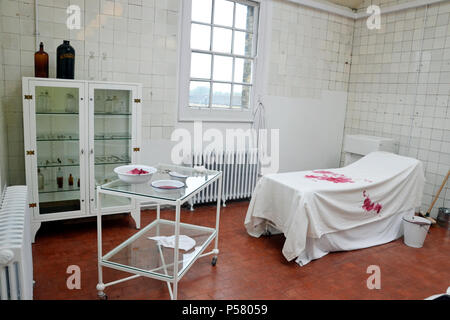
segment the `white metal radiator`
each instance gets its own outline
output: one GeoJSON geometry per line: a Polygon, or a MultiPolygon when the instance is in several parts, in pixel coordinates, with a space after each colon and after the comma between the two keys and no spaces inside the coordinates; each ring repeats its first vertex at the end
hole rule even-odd
{"type": "Polygon", "coordinates": [[[31,300],[33,297],[33,269],[30,230],[30,213],[28,205],[28,194],[26,186],[13,186],[7,188],[0,197],[0,300],[31,300]]]}
{"type": "MultiPolygon", "coordinates": [[[[222,171],[223,175],[222,184],[222,199],[224,207],[227,200],[250,198],[254,189],[258,178],[259,168],[258,154],[256,149],[252,150],[240,151],[208,152],[210,153],[201,152],[193,154],[191,159],[193,166],[203,166],[207,169],[222,171]]],[[[192,211],[194,204],[212,202],[217,201],[217,185],[213,184],[194,197],[190,203],[192,211]]]]}

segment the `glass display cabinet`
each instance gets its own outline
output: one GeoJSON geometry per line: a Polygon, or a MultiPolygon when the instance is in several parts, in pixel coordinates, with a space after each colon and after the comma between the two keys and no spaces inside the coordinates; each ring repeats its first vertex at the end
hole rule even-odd
{"type": "MultiPolygon", "coordinates": [[[[33,212],[32,233],[34,237],[42,222],[91,216],[96,214],[96,187],[116,179],[113,170],[117,166],[139,162],[140,144],[141,85],[137,84],[37,78],[23,78],[23,106],[26,179],[30,192],[30,206],[33,212]]],[[[114,197],[105,197],[102,206],[102,213],[109,214],[131,212],[135,205],[131,200],[114,197]]],[[[135,222],[139,229],[139,221],[135,222]]]]}

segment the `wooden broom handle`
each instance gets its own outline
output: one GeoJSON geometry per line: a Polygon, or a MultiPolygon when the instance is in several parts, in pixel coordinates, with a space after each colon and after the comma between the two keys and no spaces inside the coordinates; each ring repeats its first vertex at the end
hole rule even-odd
{"type": "Polygon", "coordinates": [[[440,194],[440,193],[445,185],[450,175],[450,170],[449,170],[441,185],[439,190],[438,191],[436,195],[427,212],[428,215],[431,211],[440,194]]]}

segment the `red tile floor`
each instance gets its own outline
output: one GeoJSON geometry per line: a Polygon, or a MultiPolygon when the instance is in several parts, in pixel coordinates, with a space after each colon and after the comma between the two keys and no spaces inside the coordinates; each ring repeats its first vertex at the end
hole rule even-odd
{"type": "MultiPolygon", "coordinates": [[[[303,267],[285,260],[281,252],[284,239],[280,235],[255,239],[247,234],[243,224],[248,201],[230,203],[222,211],[219,239],[219,258],[216,267],[210,266],[211,257],[200,258],[179,283],[179,299],[422,299],[434,294],[443,293],[450,284],[450,231],[434,225],[422,249],[406,247],[402,239],[383,245],[356,251],[332,253],[303,267]],[[381,289],[369,290],[365,284],[369,276],[366,272],[369,265],[378,265],[381,269],[381,289]]],[[[43,224],[37,236],[33,249],[35,287],[34,292],[35,299],[96,299],[97,261],[96,222],[91,220],[86,222],[60,222],[43,224]],[[78,265],[81,269],[81,290],[69,290],[66,285],[68,265],[78,265]]],[[[166,283],[146,278],[139,278],[106,288],[109,299],[169,299],[166,283]]],[[[136,231],[133,220],[127,215],[109,216],[104,219],[104,250],[110,250],[136,231]]],[[[182,210],[182,221],[214,227],[215,206],[197,206],[196,211],[182,210]]],[[[104,267],[105,282],[129,275],[104,267]]],[[[155,211],[142,211],[143,226],[155,219],[155,211]]],[[[174,218],[173,210],[162,210],[162,218],[174,218]]]]}

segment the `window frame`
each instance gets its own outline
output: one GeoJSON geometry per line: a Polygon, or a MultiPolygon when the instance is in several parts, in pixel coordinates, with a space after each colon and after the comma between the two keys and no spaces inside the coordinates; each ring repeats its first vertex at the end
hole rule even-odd
{"type": "MultiPolygon", "coordinates": [[[[188,121],[234,122],[252,122],[253,118],[253,109],[257,102],[258,98],[261,94],[262,85],[260,79],[263,74],[263,70],[262,55],[264,43],[264,29],[265,21],[263,13],[265,5],[265,1],[257,0],[245,1],[247,0],[230,0],[233,2],[244,4],[257,4],[252,33],[253,37],[252,42],[252,55],[244,58],[253,60],[252,69],[251,82],[246,84],[251,86],[250,100],[248,108],[209,108],[193,107],[189,106],[189,93],[191,77],[190,78],[191,56],[191,52],[206,53],[210,53],[210,51],[195,49],[191,49],[190,43],[191,35],[191,27],[192,23],[201,25],[203,24],[191,21],[192,0],[182,0],[182,10],[180,16],[179,66],[178,75],[179,79],[178,88],[178,118],[179,122],[188,121]]],[[[213,63],[211,63],[211,79],[204,82],[215,83],[235,83],[233,72],[231,81],[217,81],[213,80],[213,63]]],[[[232,57],[234,58],[243,58],[244,56],[232,53],[223,53],[211,51],[212,55],[232,57]]],[[[221,25],[209,24],[204,25],[212,25],[211,34],[212,39],[214,27],[222,27],[221,25]]],[[[230,27],[224,27],[230,30],[242,31],[234,26],[230,27]]],[[[230,100],[232,101],[233,97],[231,92],[230,100]]],[[[210,104],[212,98],[210,94],[210,104]]],[[[242,84],[237,82],[236,85],[242,84]]],[[[198,79],[192,78],[194,81],[198,79]]]]}

